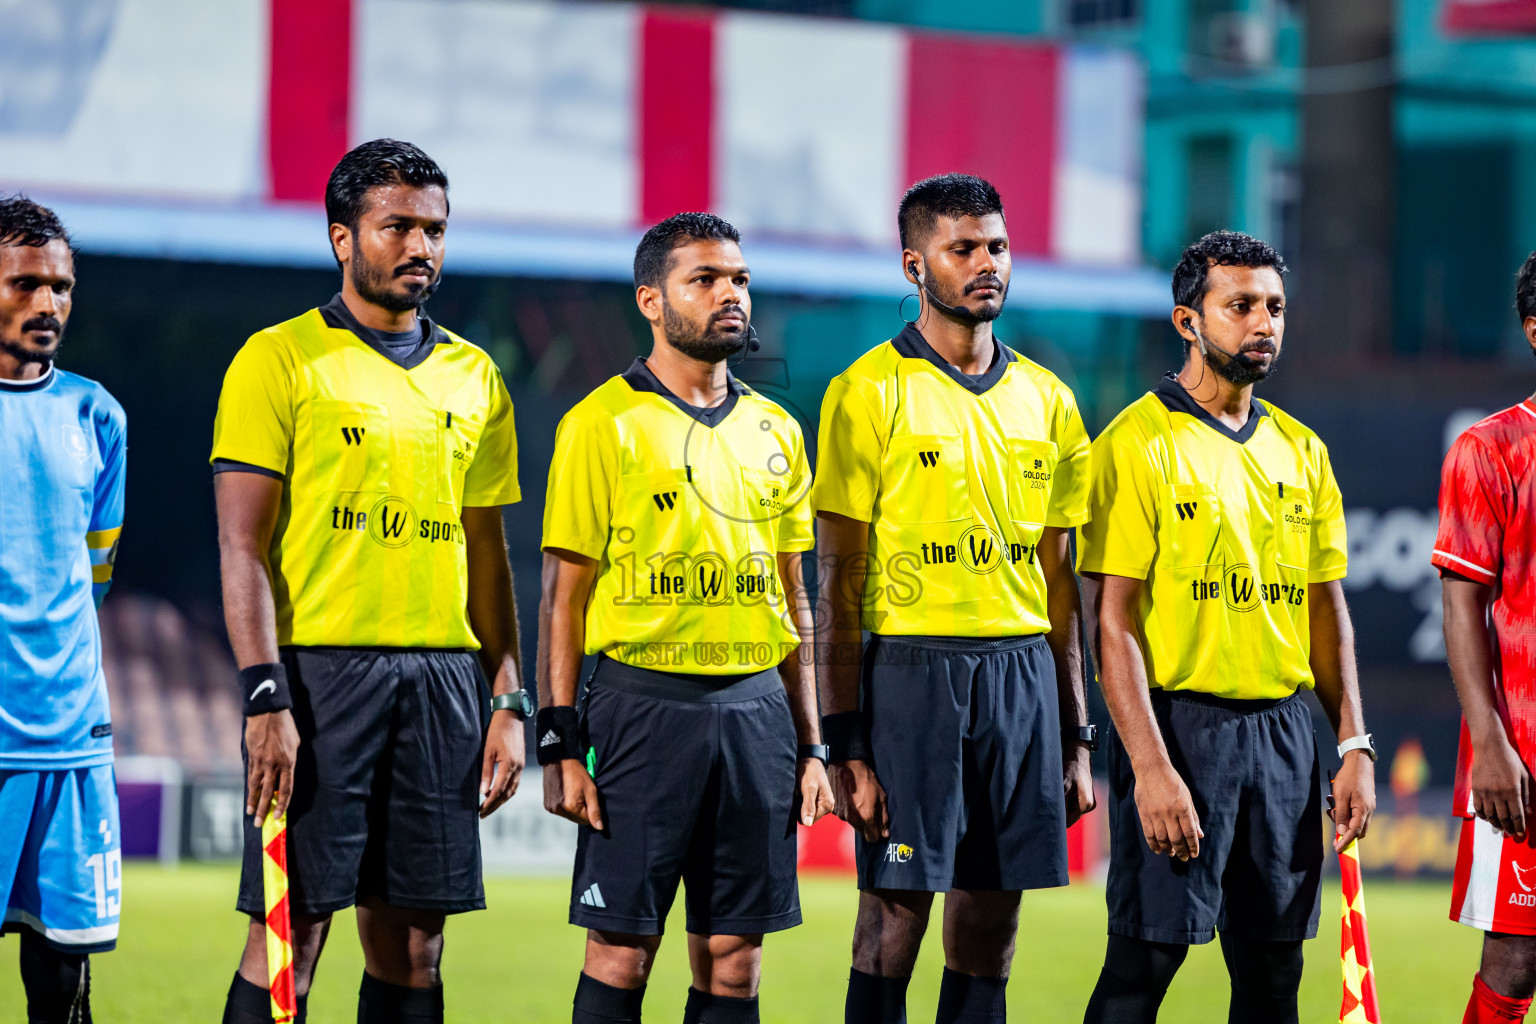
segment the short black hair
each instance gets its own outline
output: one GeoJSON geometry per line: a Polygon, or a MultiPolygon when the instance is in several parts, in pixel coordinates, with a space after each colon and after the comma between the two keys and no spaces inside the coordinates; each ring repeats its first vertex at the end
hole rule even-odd
{"type": "Polygon", "coordinates": [[[1282,256],[1269,244],[1248,234],[1226,230],[1219,230],[1207,234],[1185,249],[1172,277],[1172,292],[1175,305],[1187,307],[1203,313],[1203,302],[1208,290],[1208,273],[1211,266],[1234,266],[1248,268],[1272,267],[1282,278],[1289,270],[1282,256]]]}
{"type": "Polygon", "coordinates": [[[916,248],[933,231],[939,217],[985,216],[1004,213],[1000,196],[994,185],[981,178],[970,174],[950,173],[924,179],[909,187],[901,199],[898,212],[898,227],[902,248],[916,248]]]}
{"type": "Polygon", "coordinates": [[[740,245],[739,231],[727,221],[713,214],[698,212],[685,212],[668,217],[647,230],[638,245],[634,255],[633,274],[635,286],[661,287],[670,269],[671,253],[678,248],[699,241],[729,241],[740,245]]]}
{"type": "Polygon", "coordinates": [[[325,205],[328,223],[339,223],[354,231],[365,209],[368,190],[379,186],[402,185],[417,188],[437,186],[447,195],[448,179],[437,163],[414,144],[387,138],[379,138],[359,145],[343,156],[330,174],[325,194],[325,205]]]}
{"type": "Polygon", "coordinates": [[[0,246],[18,246],[41,247],[55,239],[61,239],[69,246],[70,238],[62,223],[54,212],[23,195],[0,197],[0,246]]]}
{"type": "Polygon", "coordinates": [[[1536,317],[1536,252],[1532,252],[1526,259],[1521,267],[1517,278],[1516,297],[1516,310],[1522,324],[1527,318],[1536,317]]]}

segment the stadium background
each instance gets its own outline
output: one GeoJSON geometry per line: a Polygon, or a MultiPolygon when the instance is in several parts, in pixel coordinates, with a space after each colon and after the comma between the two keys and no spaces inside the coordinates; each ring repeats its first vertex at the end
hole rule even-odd
{"type": "MultiPolygon", "coordinates": [[[[446,167],[454,207],[444,282],[430,313],[493,354],[517,403],[525,500],[508,514],[530,665],[544,475],[558,416],[649,344],[628,285],[632,246],[644,224],[681,209],[712,208],[745,232],[762,351],[737,371],[813,426],[826,380],[894,330],[904,286],[895,255],[895,200],[913,179],[949,169],[985,174],[1001,187],[1016,254],[1013,288],[998,336],[1066,379],[1095,431],[1177,361],[1166,275],[1183,244],[1218,226],[1273,240],[1291,262],[1292,321],[1282,370],[1262,392],[1316,428],[1328,443],[1349,511],[1350,577],[1368,719],[1383,754],[1380,813],[1363,861],[1380,878],[1444,877],[1455,856],[1448,798],[1458,721],[1443,655],[1437,581],[1429,563],[1440,455],[1461,427],[1532,392],[1531,360],[1512,313],[1512,276],[1536,235],[1536,0],[788,0],[675,6],[543,0],[0,0],[0,191],[23,190],[58,209],[80,245],[78,299],[60,363],[106,383],[129,412],[131,451],[126,536],[103,621],[124,801],[126,853],[220,863],[237,849],[239,713],[221,621],[207,452],[221,373],[247,334],[326,300],[338,287],[319,201],[330,165],[350,144],[386,133],[418,142],[446,167]]],[[[557,908],[571,834],[538,808],[536,777],[487,827],[489,869],[536,879],[503,883],[557,908]]],[[[1103,833],[1092,821],[1074,839],[1085,881],[1074,908],[1094,959],[1103,915],[1092,885],[1103,833]]],[[[1370,890],[1423,911],[1405,917],[1426,941],[1458,943],[1435,887],[1370,890]]],[[[129,874],[122,961],[138,946],[134,892],[197,893],[142,866],[129,874]]],[[[804,844],[812,862],[837,864],[844,837],[827,827],[804,844]]],[[[204,914],[235,941],[225,890],[212,885],[204,914]]],[[[846,899],[825,934],[832,965],[844,956],[846,899]]],[[[1454,997],[1474,962],[1430,970],[1454,997]]],[[[1309,985],[1333,964],[1322,942],[1310,949],[1309,985]]],[[[1391,963],[1380,982],[1392,1007],[1391,963]]]]}

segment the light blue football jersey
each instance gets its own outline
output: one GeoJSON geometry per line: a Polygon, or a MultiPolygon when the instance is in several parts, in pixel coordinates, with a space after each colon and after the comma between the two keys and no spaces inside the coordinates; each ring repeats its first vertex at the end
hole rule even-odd
{"type": "Polygon", "coordinates": [[[0,380],[0,769],[29,770],[75,769],[112,762],[111,723],[96,609],[108,586],[123,521],[126,417],[120,404],[98,383],[52,367],[40,378],[27,382],[0,380]]]}

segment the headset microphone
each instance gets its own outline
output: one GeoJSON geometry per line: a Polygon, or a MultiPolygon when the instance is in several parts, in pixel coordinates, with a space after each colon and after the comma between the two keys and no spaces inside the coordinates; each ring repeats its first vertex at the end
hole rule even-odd
{"type": "Polygon", "coordinates": [[[746,348],[748,352],[756,352],[761,348],[761,344],[754,326],[748,325],[746,348]]]}

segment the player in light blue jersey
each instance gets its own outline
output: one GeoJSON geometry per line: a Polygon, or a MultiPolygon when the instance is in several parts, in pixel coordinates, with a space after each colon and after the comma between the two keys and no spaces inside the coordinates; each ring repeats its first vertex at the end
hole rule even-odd
{"type": "Polygon", "coordinates": [[[120,897],[120,836],[109,710],[96,609],[108,586],[123,520],[126,416],[118,402],[97,383],[57,368],[54,361],[71,308],[75,266],[68,236],[54,213],[21,196],[0,200],[0,552],[0,883],[3,932],[19,931],[28,1024],[90,1024],[88,954],[112,949],[117,940],[120,897]]]}

